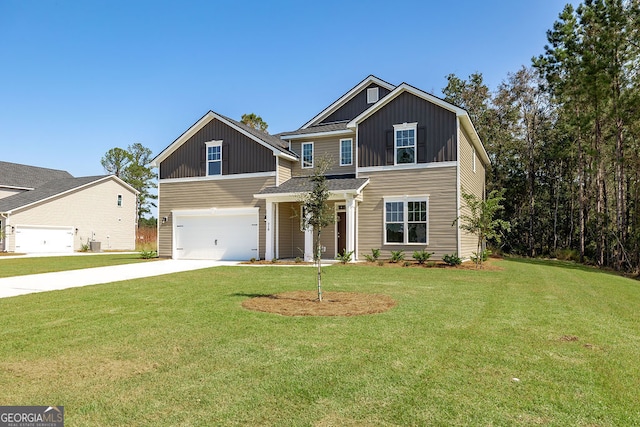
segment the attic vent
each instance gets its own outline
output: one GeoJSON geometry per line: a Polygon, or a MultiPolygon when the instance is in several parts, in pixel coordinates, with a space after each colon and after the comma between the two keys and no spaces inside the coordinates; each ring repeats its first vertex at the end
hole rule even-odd
{"type": "Polygon", "coordinates": [[[368,104],[372,104],[378,101],[379,99],[379,89],[378,87],[374,87],[372,88],[368,88],[367,91],[367,102],[368,104]]]}

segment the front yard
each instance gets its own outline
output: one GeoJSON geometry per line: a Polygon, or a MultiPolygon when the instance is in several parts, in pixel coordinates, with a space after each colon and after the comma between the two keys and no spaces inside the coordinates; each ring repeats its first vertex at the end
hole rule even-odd
{"type": "Polygon", "coordinates": [[[29,257],[4,259],[0,258],[0,278],[52,272],[72,270],[126,264],[150,261],[141,258],[140,254],[122,253],[108,253],[106,254],[63,256],[39,257],[31,258],[29,257]]]}
{"type": "Polygon", "coordinates": [[[336,265],[324,269],[325,290],[380,293],[391,296],[398,304],[387,313],[349,317],[288,317],[245,310],[240,304],[251,296],[314,288],[314,271],[310,268],[268,267],[225,267],[0,300],[0,405],[64,405],[67,426],[148,425],[373,425],[587,425],[610,426],[637,425],[640,415],[640,309],[640,286],[639,282],[565,263],[501,260],[501,271],[487,271],[336,265]]]}

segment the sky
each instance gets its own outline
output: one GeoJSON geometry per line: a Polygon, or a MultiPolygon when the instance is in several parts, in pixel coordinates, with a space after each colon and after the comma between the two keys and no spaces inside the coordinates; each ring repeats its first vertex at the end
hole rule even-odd
{"type": "Polygon", "coordinates": [[[304,1],[76,0],[0,0],[0,160],[68,171],[75,176],[105,175],[100,160],[109,149],[139,142],[157,155],[209,110],[240,120],[242,113],[255,113],[268,123],[270,134],[297,129],[370,74],[395,85],[405,82],[440,97],[451,73],[463,78],[480,71],[489,87],[494,91],[503,79],[545,51],[546,35],[568,0],[463,0],[453,1],[411,0],[377,1],[326,0],[319,2],[304,1]]]}

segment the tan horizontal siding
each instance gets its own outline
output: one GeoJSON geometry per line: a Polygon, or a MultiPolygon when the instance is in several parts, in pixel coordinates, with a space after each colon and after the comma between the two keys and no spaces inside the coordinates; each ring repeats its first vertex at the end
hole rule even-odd
{"type": "MultiPolygon", "coordinates": [[[[74,250],[79,250],[83,244],[93,237],[96,241],[100,241],[102,250],[134,250],[137,217],[136,212],[136,197],[134,193],[113,179],[108,179],[71,192],[44,202],[36,204],[26,209],[17,211],[9,217],[9,224],[15,226],[22,225],[45,226],[70,226],[77,230],[74,237],[74,250]],[[122,194],[122,206],[117,206],[117,194],[122,194]]],[[[7,234],[7,248],[10,252],[15,250],[15,235],[7,234]]]]}
{"type": "Polygon", "coordinates": [[[293,141],[291,144],[291,149],[300,155],[300,161],[293,164],[292,173],[293,176],[307,176],[313,173],[313,169],[302,169],[302,159],[301,155],[302,151],[301,147],[303,142],[314,142],[314,166],[317,166],[320,159],[326,156],[330,161],[330,167],[325,174],[329,175],[350,174],[355,174],[355,145],[353,142],[356,137],[347,137],[343,136],[341,137],[319,138],[302,141],[293,141]],[[352,165],[348,166],[340,166],[340,139],[352,139],[352,165]]]}
{"type": "MultiPolygon", "coordinates": [[[[259,207],[259,219],[263,219],[266,213],[264,200],[256,199],[252,196],[266,187],[275,185],[275,177],[257,177],[251,178],[202,181],[190,182],[176,182],[164,183],[160,180],[159,189],[160,200],[159,207],[159,218],[167,217],[168,221],[163,224],[159,220],[159,256],[164,257],[172,257],[172,233],[173,225],[171,211],[189,209],[228,208],[259,207]]],[[[264,259],[265,249],[265,221],[259,220],[259,256],[264,259]]]]}
{"type": "MultiPolygon", "coordinates": [[[[475,160],[476,168],[474,173],[473,168],[473,164],[474,152],[468,136],[461,128],[459,137],[460,143],[460,177],[461,187],[468,193],[474,194],[481,199],[484,193],[485,175],[485,167],[478,155],[475,152],[475,160]]],[[[461,238],[461,257],[466,258],[471,257],[472,253],[477,251],[477,236],[460,229],[461,238]]],[[[469,214],[470,211],[461,196],[460,207],[461,215],[469,214]]]]}
{"type": "Polygon", "coordinates": [[[448,166],[429,169],[418,169],[399,171],[391,171],[364,173],[359,176],[370,178],[370,182],[363,192],[363,200],[358,207],[358,243],[359,257],[371,253],[371,249],[381,249],[382,257],[389,258],[391,250],[405,250],[405,258],[410,259],[414,251],[424,249],[430,252],[435,252],[431,259],[439,259],[446,253],[450,254],[457,251],[456,229],[452,224],[456,217],[456,166],[448,166]],[[429,195],[428,201],[428,245],[384,245],[384,197],[405,195],[414,196],[419,195],[429,195]]]}
{"type": "Polygon", "coordinates": [[[278,170],[277,168],[278,176],[278,181],[277,185],[280,185],[285,182],[289,180],[292,176],[292,162],[281,158],[277,158],[278,164],[278,170]]]}

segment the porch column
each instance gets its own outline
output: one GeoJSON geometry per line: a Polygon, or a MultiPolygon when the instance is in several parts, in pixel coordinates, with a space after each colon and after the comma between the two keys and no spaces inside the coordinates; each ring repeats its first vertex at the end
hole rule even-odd
{"type": "Polygon", "coordinates": [[[314,251],[313,238],[314,238],[313,231],[313,226],[308,226],[304,231],[304,260],[310,262],[314,260],[314,251]]]}
{"type": "Polygon", "coordinates": [[[274,246],[274,240],[275,230],[273,218],[274,216],[274,202],[266,200],[266,213],[265,236],[265,259],[270,260],[274,259],[275,255],[274,246]]]}
{"type": "Polygon", "coordinates": [[[353,251],[354,251],[352,258],[354,261],[357,259],[357,255],[355,253],[355,247],[356,229],[355,225],[356,213],[356,200],[353,198],[346,198],[346,226],[345,230],[346,234],[346,247],[345,249],[347,253],[353,251]]]}

